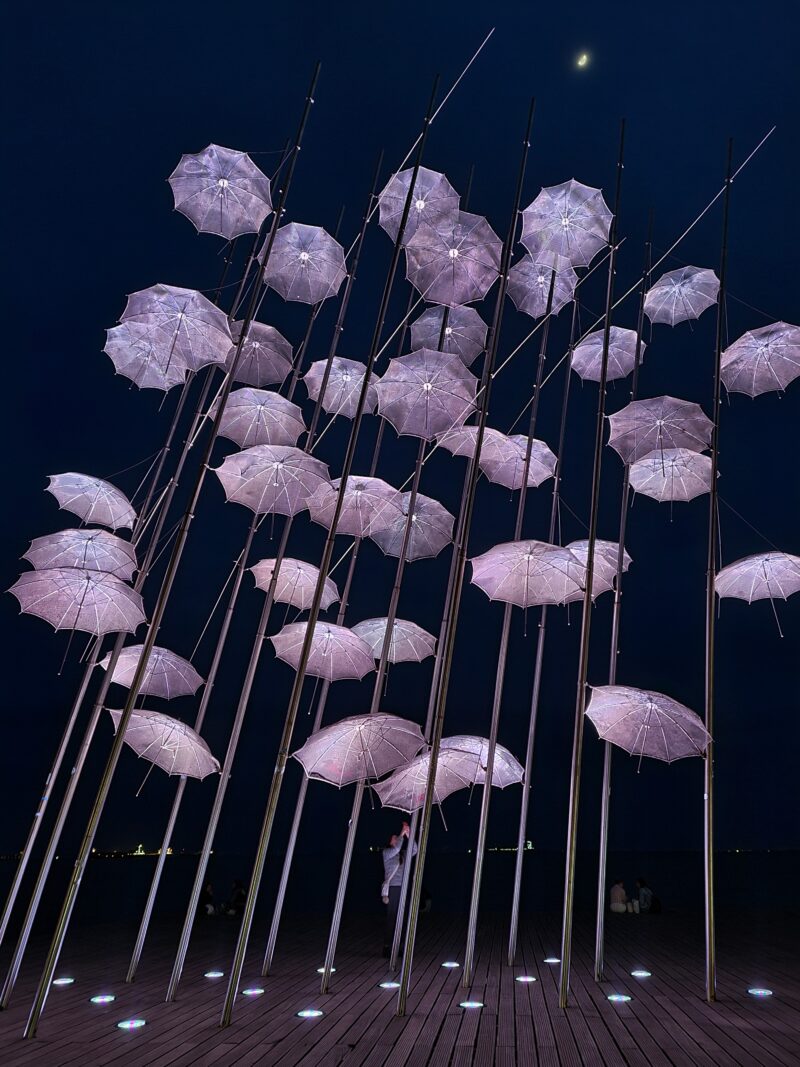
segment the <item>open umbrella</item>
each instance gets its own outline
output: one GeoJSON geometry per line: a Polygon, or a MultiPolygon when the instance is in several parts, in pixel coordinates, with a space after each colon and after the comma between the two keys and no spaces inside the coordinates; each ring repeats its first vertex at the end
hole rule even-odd
{"type": "MultiPolygon", "coordinates": [[[[138,755],[164,770],[169,775],[179,775],[201,780],[210,774],[219,772],[220,764],[210,751],[205,741],[191,728],[179,720],[165,714],[145,709],[135,709],[132,713],[125,731],[124,740],[138,755]]],[[[108,709],[114,723],[115,733],[118,729],[122,711],[108,709]]]]}
{"type": "MultiPolygon", "coordinates": [[[[366,370],[365,365],[357,361],[334,355],[321,405],[326,412],[351,418],[355,417],[366,370]]],[[[303,379],[310,399],[318,401],[326,368],[328,364],[327,359],[313,362],[303,379]]],[[[365,411],[372,413],[377,405],[377,395],[374,388],[379,379],[377,375],[371,374],[367,393],[365,411]]]]}
{"type": "Polygon", "coordinates": [[[567,548],[533,540],[520,540],[497,545],[472,560],[472,583],[478,586],[492,600],[498,600],[524,608],[536,605],[562,604],[575,594],[583,592],[585,577],[585,564],[567,548]]]}
{"type": "Polygon", "coordinates": [[[24,556],[36,570],[50,568],[78,568],[107,572],[124,581],[130,581],[137,567],[135,549],[130,543],[105,530],[93,529],[67,529],[57,533],[46,535],[35,539],[24,556]]]}
{"type": "MultiPolygon", "coordinates": [[[[460,200],[459,195],[444,175],[419,166],[403,237],[404,244],[413,236],[421,222],[436,223],[445,218],[451,217],[458,213],[460,200]]],[[[379,196],[379,224],[392,239],[396,241],[405,207],[414,169],[408,168],[393,175],[379,196]]]]}
{"type": "Polygon", "coordinates": [[[783,322],[778,322],[747,332],[739,338],[722,353],[721,366],[721,380],[729,392],[742,392],[752,397],[767,392],[785,390],[791,382],[800,375],[800,328],[783,322]]]}
{"type": "Polygon", "coordinates": [[[257,445],[228,456],[215,471],[229,501],[242,504],[258,514],[276,513],[286,515],[294,515],[308,507],[309,500],[320,487],[328,483],[328,469],[325,464],[297,448],[289,446],[257,445]]]}
{"type": "Polygon", "coordinates": [[[715,590],[720,597],[731,597],[746,600],[749,604],[756,600],[780,598],[784,600],[800,590],[800,556],[774,551],[747,556],[721,569],[715,577],[715,590]]]}
{"type": "Polygon", "coordinates": [[[698,404],[666,396],[657,398],[633,401],[616,413],[609,416],[611,431],[608,444],[617,451],[625,463],[633,463],[656,451],[660,454],[666,449],[685,448],[694,451],[701,452],[710,447],[712,423],[698,404]]]}
{"type": "Polygon", "coordinates": [[[231,334],[227,316],[201,293],[195,290],[161,284],[157,284],[130,295],[120,321],[149,328],[154,343],[158,343],[166,354],[168,366],[175,360],[190,371],[196,371],[207,365],[214,364],[224,365],[231,347],[231,334]]]}
{"type": "MultiPolygon", "coordinates": [[[[612,326],[610,330],[607,367],[607,381],[624,378],[634,370],[637,354],[637,331],[612,326]]],[[[601,375],[604,341],[604,330],[598,330],[591,333],[573,350],[571,367],[582,379],[600,382],[601,375]]],[[[639,345],[639,360],[642,360],[646,346],[643,341],[639,345]]]]}
{"type": "Polygon", "coordinates": [[[710,491],[712,462],[709,456],[684,448],[665,448],[648,454],[630,466],[629,476],[632,489],[658,501],[689,501],[710,491]]]}
{"type": "MultiPolygon", "coordinates": [[[[282,383],[292,370],[292,346],[274,327],[255,321],[251,321],[236,368],[235,382],[259,388],[282,383]]],[[[231,325],[232,346],[226,358],[226,370],[230,370],[236,353],[243,323],[235,320],[231,325]]]]}
{"type": "MultiPolygon", "coordinates": [[[[348,479],[336,532],[359,538],[368,537],[403,519],[402,494],[380,478],[352,475],[348,479]]],[[[308,505],[312,520],[330,529],[338,498],[340,479],[336,479],[330,484],[321,486],[309,500],[308,505]]]]}
{"type": "MultiPolygon", "coordinates": [[[[395,619],[392,628],[388,657],[389,663],[408,662],[420,662],[435,653],[436,638],[415,623],[401,619],[395,619]]],[[[375,658],[380,659],[385,638],[387,619],[383,617],[364,620],[352,627],[353,631],[369,645],[375,658]]]]}
{"type": "Polygon", "coordinates": [[[290,223],[277,230],[264,277],[267,284],[278,292],[285,300],[316,304],[336,295],[346,275],[343,247],[321,227],[290,223]]]}
{"type": "MultiPolygon", "coordinates": [[[[140,694],[170,699],[194,694],[203,683],[203,679],[188,660],[165,648],[158,646],[154,646],[150,655],[140,689],[140,694]]],[[[133,681],[141,656],[143,645],[124,647],[120,653],[113,671],[111,682],[129,688],[133,681]]],[[[108,670],[112,657],[110,652],[98,665],[105,670],[108,670]]]]}
{"type": "Polygon", "coordinates": [[[430,224],[423,221],[406,245],[407,278],[427,302],[455,307],[484,299],[499,274],[502,244],[484,217],[460,211],[455,215],[446,217],[430,224]]]}
{"type": "Polygon", "coordinates": [[[46,491],[51,493],[58,501],[59,507],[75,514],[85,523],[106,526],[114,530],[122,528],[132,529],[137,517],[136,513],[126,496],[110,482],[96,477],[73,472],[50,476],[46,491]]]}
{"type": "Polygon", "coordinates": [[[399,434],[417,436],[428,440],[464,422],[474,409],[478,380],[465,366],[458,356],[429,349],[422,349],[408,355],[392,359],[382,378],[376,385],[379,413],[391,423],[399,434]]]}
{"type": "Polygon", "coordinates": [[[101,636],[110,632],[134,632],[145,619],[141,596],[118,578],[103,572],[73,568],[49,568],[23,573],[9,591],[17,598],[24,613],[35,615],[50,623],[56,630],[75,629],[101,636]]]}
{"type": "MultiPolygon", "coordinates": [[[[325,622],[318,621],[314,628],[306,671],[310,675],[323,678],[330,682],[346,679],[360,679],[375,669],[371,648],[349,628],[325,622]]],[[[300,622],[284,626],[281,631],[270,638],[278,657],[296,669],[299,665],[308,623],[300,622]]]]}
{"type": "MultiPolygon", "coordinates": [[[[311,606],[319,576],[319,569],[314,565],[292,558],[285,558],[279,563],[278,578],[275,588],[274,598],[277,602],[286,603],[300,610],[306,610],[311,606]]],[[[257,588],[267,592],[271,584],[277,563],[277,559],[264,559],[251,568],[257,588]]],[[[320,606],[322,610],[326,610],[339,599],[338,589],[332,579],[326,577],[320,606]]]]}
{"type": "Polygon", "coordinates": [[[370,715],[351,716],[313,733],[301,748],[293,754],[303,767],[306,775],[340,787],[359,780],[379,777],[409,762],[424,745],[424,738],[417,724],[393,715],[377,713],[370,715]]]}
{"type": "MultiPolygon", "coordinates": [[[[593,567],[592,592],[592,599],[614,588],[617,569],[619,546],[617,542],[596,539],[593,567]]],[[[585,589],[586,571],[588,561],[589,543],[588,539],[580,539],[569,543],[566,547],[580,562],[583,568],[582,582],[585,589]]],[[[583,588],[567,597],[567,603],[583,600],[584,592],[583,588]]],[[[632,560],[628,552],[623,551],[623,573],[628,570],[632,560]]]]}
{"type": "Polygon", "coordinates": [[[423,312],[410,326],[412,351],[424,348],[438,350],[457,355],[468,368],[486,347],[487,327],[475,308],[460,306],[449,308],[447,323],[441,343],[444,309],[440,307],[432,307],[423,312]]]}
{"type": "MultiPolygon", "coordinates": [[[[447,544],[452,541],[454,518],[439,502],[418,492],[414,505],[410,535],[405,557],[409,561],[437,556],[447,544]]],[[[370,536],[386,555],[399,557],[402,550],[406,523],[411,493],[402,494],[401,514],[392,520],[391,524],[373,532],[370,536]]]]}
{"type": "Polygon", "coordinates": [[[126,377],[141,389],[154,388],[165,392],[177,385],[181,385],[186,381],[187,365],[171,351],[171,347],[156,331],[133,322],[126,322],[107,330],[104,351],[112,360],[117,374],[126,377]]]}
{"type": "MultiPolygon", "coordinates": [[[[487,427],[484,434],[479,464],[481,470],[490,481],[514,490],[521,489],[528,438],[524,435],[506,435],[494,429],[487,427]]],[[[537,439],[532,439],[527,481],[528,487],[536,487],[554,475],[557,461],[555,456],[545,443],[537,439]]],[[[471,458],[475,451],[478,428],[473,426],[464,426],[438,436],[437,443],[455,455],[471,458]]]]}
{"type": "Polygon", "coordinates": [[[574,266],[587,266],[598,251],[607,244],[612,216],[603,198],[601,190],[590,187],[572,179],[562,184],[543,188],[531,204],[522,211],[523,225],[521,241],[534,258],[549,265],[558,265],[557,256],[566,259],[574,266]]]}
{"type": "Polygon", "coordinates": [[[644,309],[652,323],[665,323],[673,326],[681,322],[699,318],[703,311],[717,302],[720,281],[712,270],[688,266],[664,273],[645,295],[644,309]]]}
{"type": "Polygon", "coordinates": [[[257,233],[265,219],[272,211],[269,180],[245,153],[212,144],[195,154],[184,154],[168,180],[173,192],[176,209],[192,221],[198,231],[217,234],[229,240],[245,233],[257,233]]]}
{"type": "MultiPolygon", "coordinates": [[[[241,449],[259,445],[283,445],[294,446],[306,429],[301,408],[277,393],[248,387],[231,391],[222,416],[219,431],[220,435],[234,441],[241,449]]],[[[216,415],[217,405],[216,401],[211,410],[212,415],[216,415]]]]}
{"type": "Polygon", "coordinates": [[[669,762],[682,758],[703,755],[711,739],[700,717],[688,708],[669,697],[657,692],[616,685],[594,687],[585,714],[595,726],[600,737],[635,756],[646,756],[669,762]]]}
{"type": "Polygon", "coordinates": [[[551,314],[557,314],[565,305],[573,300],[578,277],[567,260],[560,260],[553,280],[553,268],[530,255],[526,255],[511,268],[508,275],[507,294],[519,311],[533,318],[538,318],[546,314],[552,284],[551,314]]]}

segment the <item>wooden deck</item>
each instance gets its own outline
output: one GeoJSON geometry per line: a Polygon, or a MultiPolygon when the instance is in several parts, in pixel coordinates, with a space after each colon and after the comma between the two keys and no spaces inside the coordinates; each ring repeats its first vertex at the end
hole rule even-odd
{"type": "Polygon", "coordinates": [[[203,978],[206,969],[228,970],[235,923],[220,917],[200,924],[188,958],[178,1002],[168,1006],[163,1000],[176,929],[156,931],[146,950],[139,978],[131,987],[122,982],[132,938],[130,931],[95,931],[71,938],[58,973],[75,977],[73,985],[52,989],[37,1039],[25,1042],[20,1036],[30,1002],[39,955],[26,967],[10,1008],[0,1015],[0,1063],[5,1067],[90,1067],[115,1063],[121,1067],[159,1067],[275,1065],[281,1067],[446,1067],[624,1065],[667,1065],[797,1067],[800,1061],[800,923],[797,918],[730,916],[721,918],[719,933],[719,1001],[710,1007],[702,995],[702,931],[698,924],[670,914],[654,917],[610,917],[607,982],[597,986],[591,974],[592,923],[579,923],[576,933],[571,1006],[563,1013],[557,1006],[558,967],[543,963],[545,956],[558,954],[558,915],[531,916],[522,933],[518,967],[505,966],[505,922],[488,919],[481,933],[475,978],[469,991],[461,987],[461,971],[442,968],[442,961],[461,958],[464,920],[431,914],[422,932],[407,1017],[395,1017],[396,994],[378,985],[391,976],[379,955],[380,933],[371,922],[352,922],[344,928],[332,993],[320,996],[316,968],[321,964],[326,934],[324,923],[290,924],[280,938],[274,976],[259,980],[259,953],[250,954],[244,983],[264,986],[264,996],[240,997],[232,1027],[222,1030],[217,1024],[226,981],[203,978]],[[146,1018],[145,1028],[128,1034],[115,1027],[118,1021],[134,1017],[146,1018]],[[775,995],[759,1001],[747,994],[749,986],[768,986],[775,995]],[[104,1007],[90,1004],[92,994],[116,993],[117,1001],[104,1007]],[[324,1010],[321,1018],[301,1019],[295,1014],[308,1006],[324,1010]],[[631,1002],[617,1005],[606,999],[612,991],[630,994],[631,1002]],[[465,1010],[458,1006],[464,998],[483,1001],[482,1009],[465,1010]],[[635,968],[649,969],[651,977],[637,980],[628,973],[635,968]],[[527,985],[514,980],[524,973],[538,980],[527,985]]]}

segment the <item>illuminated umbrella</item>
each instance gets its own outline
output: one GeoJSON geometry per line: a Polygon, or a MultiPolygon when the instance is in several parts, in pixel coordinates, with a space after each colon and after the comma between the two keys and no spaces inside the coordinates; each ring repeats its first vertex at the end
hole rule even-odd
{"type": "Polygon", "coordinates": [[[161,284],[157,284],[129,296],[121,319],[122,323],[131,323],[150,329],[153,342],[162,346],[169,365],[175,360],[191,371],[196,371],[207,365],[214,364],[225,365],[231,346],[231,334],[227,316],[199,291],[161,284]]]}
{"type": "Polygon", "coordinates": [[[573,179],[559,185],[543,188],[531,204],[522,211],[523,223],[521,241],[534,258],[549,265],[557,265],[557,257],[567,258],[573,266],[587,266],[598,251],[607,244],[612,216],[603,198],[601,190],[586,186],[573,179]]]}
{"type": "MultiPolygon", "coordinates": [[[[371,648],[349,628],[325,622],[318,621],[314,628],[306,671],[310,675],[323,678],[330,682],[346,679],[360,679],[375,669],[371,648]]],[[[270,638],[278,657],[297,670],[299,664],[307,628],[306,622],[285,625],[281,631],[270,638]]]]}
{"type": "MultiPolygon", "coordinates": [[[[205,741],[188,725],[168,715],[145,709],[135,709],[132,713],[125,731],[124,741],[139,756],[159,767],[169,775],[178,775],[202,780],[210,774],[219,772],[220,764],[210,751],[205,741]]],[[[122,714],[121,710],[108,709],[117,732],[122,714]]]]}
{"type": "MultiPolygon", "coordinates": [[[[188,660],[165,648],[158,646],[154,646],[149,658],[140,690],[141,694],[167,699],[171,699],[194,694],[203,683],[203,679],[188,660]]],[[[141,656],[143,644],[122,648],[113,671],[111,682],[129,688],[133,681],[141,656]]],[[[112,656],[110,652],[99,664],[104,670],[108,670],[112,656]]]]}
{"type": "MultiPolygon", "coordinates": [[[[285,558],[279,563],[278,578],[275,586],[274,599],[279,602],[288,604],[300,610],[306,610],[311,607],[319,575],[319,569],[314,565],[292,558],[285,558]]],[[[264,559],[251,568],[257,588],[267,592],[272,581],[277,561],[273,559],[264,559]]],[[[332,579],[326,577],[320,605],[323,612],[339,599],[338,589],[332,579]]]]}
{"type": "MultiPolygon", "coordinates": [[[[406,560],[411,561],[422,558],[435,557],[451,541],[455,519],[439,502],[418,492],[415,501],[409,540],[406,552],[406,560]]],[[[370,536],[386,555],[399,557],[402,549],[411,493],[404,493],[402,497],[402,512],[389,526],[373,532],[370,536]]]]}
{"type": "MultiPolygon", "coordinates": [[[[306,429],[300,407],[274,392],[246,387],[231,392],[221,419],[219,432],[222,436],[232,440],[243,449],[256,445],[294,445],[306,429]]],[[[216,401],[212,408],[212,415],[216,415],[217,405],[216,401]]]]}
{"type": "Polygon", "coordinates": [[[474,308],[457,306],[450,308],[441,345],[443,315],[445,310],[440,307],[432,307],[423,312],[410,326],[412,351],[424,348],[438,350],[457,355],[468,368],[486,347],[487,327],[478,313],[474,308]]]}
{"type": "Polygon", "coordinates": [[[229,240],[245,233],[257,233],[266,217],[272,212],[269,180],[245,153],[212,144],[199,153],[184,155],[168,180],[173,193],[176,209],[190,219],[198,231],[217,234],[229,240]]]}
{"type": "Polygon", "coordinates": [[[313,733],[301,748],[293,754],[303,767],[307,776],[341,787],[362,779],[379,777],[409,762],[424,745],[424,738],[417,724],[393,715],[377,713],[370,715],[351,716],[313,733]]]}
{"type": "Polygon", "coordinates": [[[800,375],[800,328],[783,322],[778,322],[748,332],[738,339],[722,353],[721,368],[721,378],[729,392],[742,392],[752,397],[767,392],[785,390],[790,383],[800,375]]]}
{"type": "Polygon", "coordinates": [[[322,228],[296,223],[289,223],[277,231],[264,276],[267,284],[278,292],[285,300],[316,304],[336,294],[346,275],[344,251],[341,245],[322,228]]]}
{"type": "Polygon", "coordinates": [[[665,273],[648,291],[645,296],[644,309],[652,323],[665,323],[673,326],[684,321],[699,318],[703,311],[717,302],[720,281],[712,270],[689,266],[665,273]]]}
{"type": "Polygon", "coordinates": [[[321,486],[328,483],[328,469],[325,464],[297,448],[289,446],[258,445],[229,456],[215,471],[229,501],[242,504],[258,514],[275,513],[292,516],[307,508],[309,499],[321,486]]]}
{"type": "Polygon", "coordinates": [[[46,488],[58,501],[59,507],[75,514],[84,522],[106,526],[112,529],[126,528],[132,529],[137,517],[136,513],[126,496],[109,482],[99,478],[74,472],[49,476],[49,483],[46,488]]]}
{"type": "Polygon", "coordinates": [[[510,269],[508,276],[507,293],[519,311],[533,318],[538,318],[546,314],[552,282],[553,290],[551,305],[551,313],[556,314],[568,303],[574,299],[577,276],[567,260],[559,260],[555,280],[552,280],[553,271],[551,265],[538,261],[532,255],[526,255],[510,269]]]}
{"type": "MultiPolygon", "coordinates": [[[[365,365],[357,361],[338,356],[334,356],[321,405],[326,412],[351,418],[355,416],[366,370],[365,365]]],[[[313,362],[303,379],[310,398],[318,402],[326,367],[328,363],[327,359],[313,362]]],[[[377,404],[377,396],[374,386],[379,380],[376,374],[371,374],[364,411],[373,412],[377,404]]]]}
{"type": "MultiPolygon", "coordinates": [[[[479,462],[480,468],[489,480],[514,490],[521,489],[528,438],[524,435],[504,435],[499,431],[486,427],[479,462]]],[[[527,482],[528,487],[536,487],[554,475],[557,459],[546,443],[534,438],[531,442],[531,450],[527,482]]],[[[453,454],[470,458],[474,455],[478,428],[473,426],[464,426],[441,435],[436,442],[453,454]]]]}
{"type": "Polygon", "coordinates": [[[491,600],[498,600],[524,608],[536,605],[563,604],[576,593],[582,593],[585,576],[585,565],[569,549],[536,540],[522,540],[497,545],[472,560],[472,582],[484,591],[491,600]]]}
{"type": "MultiPolygon", "coordinates": [[[[619,548],[619,543],[596,539],[593,566],[592,599],[614,588],[616,577],[619,548]]],[[[583,600],[586,581],[586,570],[588,563],[589,540],[580,539],[569,543],[566,547],[581,562],[583,589],[567,597],[567,603],[583,600]]],[[[623,573],[628,570],[632,560],[628,552],[623,551],[623,573]]]]}
{"type": "Polygon", "coordinates": [[[731,597],[746,600],[749,604],[756,600],[780,598],[784,600],[800,590],[800,557],[786,553],[773,551],[745,557],[721,569],[715,577],[715,590],[720,597],[731,597]]]}
{"type": "MultiPolygon", "coordinates": [[[[419,167],[404,233],[404,244],[413,236],[422,221],[433,224],[458,213],[460,200],[459,195],[444,175],[423,167],[419,167]]],[[[393,175],[379,196],[379,224],[394,242],[397,238],[414,170],[409,168],[393,175]]]]}
{"type": "MultiPolygon", "coordinates": [[[[428,632],[414,623],[403,619],[395,619],[392,629],[388,659],[390,663],[407,662],[420,662],[435,653],[436,639],[428,632]]],[[[383,617],[364,620],[352,627],[353,631],[369,645],[375,658],[380,659],[385,638],[387,619],[383,617]]]]}
{"type": "Polygon", "coordinates": [[[407,278],[426,301],[455,307],[484,299],[499,274],[502,244],[484,217],[460,211],[455,215],[446,217],[433,224],[422,222],[406,246],[407,266],[407,278]]]}
{"type": "MultiPolygon", "coordinates": [[[[292,370],[292,346],[274,327],[252,320],[237,364],[235,382],[259,388],[282,383],[292,370]]],[[[230,324],[232,341],[232,345],[226,358],[225,369],[231,369],[243,326],[242,321],[235,321],[230,324]]]]}
{"type": "Polygon", "coordinates": [[[153,388],[166,391],[185,382],[187,367],[180,358],[176,358],[168,342],[159,337],[159,332],[132,322],[125,322],[107,331],[104,351],[111,359],[117,373],[129,379],[140,389],[153,388]]]}
{"type": "Polygon", "coordinates": [[[658,501],[689,501],[710,491],[711,483],[712,462],[710,457],[685,448],[668,448],[650,453],[630,466],[630,483],[634,491],[641,493],[658,501]]]}
{"type": "Polygon", "coordinates": [[[669,697],[657,692],[616,685],[594,687],[585,714],[595,726],[600,737],[635,756],[645,756],[669,762],[686,757],[703,755],[711,739],[700,717],[688,708],[669,697]]]}
{"type": "Polygon", "coordinates": [[[387,370],[376,386],[379,413],[392,424],[399,434],[413,435],[428,440],[464,422],[474,409],[478,381],[457,356],[428,349],[422,349],[407,355],[390,360],[387,370]]]}
{"type": "Polygon", "coordinates": [[[118,578],[103,572],[73,568],[49,568],[23,573],[9,591],[17,598],[24,613],[35,615],[50,623],[56,630],[75,629],[101,636],[110,632],[134,632],[145,619],[141,596],[118,578]]]}
{"type": "Polygon", "coordinates": [[[701,452],[710,447],[712,423],[698,404],[666,396],[657,398],[633,401],[617,413],[609,416],[611,431],[608,444],[616,450],[625,463],[633,463],[656,451],[660,453],[667,449],[684,448],[694,451],[701,452]]]}
{"type": "Polygon", "coordinates": [[[93,529],[69,529],[34,539],[24,556],[37,570],[51,568],[78,568],[107,572],[124,581],[130,581],[137,567],[135,551],[131,544],[105,530],[93,529]]]}
{"type": "MultiPolygon", "coordinates": [[[[455,735],[442,739],[440,755],[445,751],[452,762],[458,761],[462,768],[469,768],[471,783],[478,785],[485,783],[488,760],[489,740],[485,738],[471,735],[455,735]]],[[[508,749],[501,745],[496,744],[492,784],[502,789],[522,781],[524,776],[524,769],[508,749]]]]}
{"type": "MultiPolygon", "coordinates": [[[[336,532],[360,538],[370,536],[392,524],[403,521],[402,494],[392,486],[379,478],[360,476],[350,476],[347,481],[342,508],[336,532]]],[[[309,501],[308,505],[312,520],[330,528],[335,511],[340,484],[340,478],[331,483],[321,486],[309,501]]]]}
{"type": "MultiPolygon", "coordinates": [[[[632,372],[636,364],[637,344],[637,336],[636,331],[613,326],[610,329],[607,368],[607,380],[611,381],[623,378],[632,372]]],[[[604,341],[604,330],[600,329],[591,333],[573,350],[571,367],[582,379],[599,382],[601,377],[604,341]]],[[[641,341],[639,348],[639,359],[641,363],[646,345],[641,341]]]]}

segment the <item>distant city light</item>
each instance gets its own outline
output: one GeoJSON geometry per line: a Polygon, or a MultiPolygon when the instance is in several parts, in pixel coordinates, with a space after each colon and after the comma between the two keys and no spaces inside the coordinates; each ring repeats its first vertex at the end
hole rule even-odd
{"type": "Polygon", "coordinates": [[[639,978],[646,978],[651,976],[651,972],[644,969],[637,969],[630,972],[632,976],[639,978]]]}
{"type": "Polygon", "coordinates": [[[224,976],[224,972],[217,970],[212,970],[205,972],[204,977],[211,979],[216,979],[220,978],[224,976]]]}
{"type": "Polygon", "coordinates": [[[52,984],[55,986],[66,986],[70,985],[74,983],[74,978],[70,977],[60,977],[55,979],[54,979],[52,984]]]}
{"type": "Polygon", "coordinates": [[[446,961],[440,966],[450,969],[457,968],[461,965],[457,962],[453,961],[446,961]]]}
{"type": "Polygon", "coordinates": [[[459,1004],[460,1007],[466,1009],[475,1009],[484,1007],[483,1002],[477,1001],[464,1001],[459,1004]]]}
{"type": "Polygon", "coordinates": [[[264,993],[264,989],[260,987],[250,987],[242,990],[242,995],[250,997],[254,997],[262,995],[264,993]]]}
{"type": "Polygon", "coordinates": [[[299,1018],[315,1018],[323,1016],[323,1011],[318,1009],[310,1009],[304,1009],[296,1013],[299,1018]]]}
{"type": "Polygon", "coordinates": [[[628,995],[624,994],[610,994],[607,999],[612,1002],[619,1003],[629,1002],[632,998],[628,995]]]}
{"type": "Polygon", "coordinates": [[[384,981],[379,984],[380,988],[389,989],[394,989],[400,987],[400,983],[395,981],[384,981]]]}
{"type": "Polygon", "coordinates": [[[552,957],[546,957],[543,962],[547,964],[558,964],[561,962],[560,958],[552,957]]]}
{"type": "Polygon", "coordinates": [[[537,981],[536,977],[527,975],[516,976],[515,980],[516,982],[525,983],[532,983],[537,981]]]}
{"type": "Polygon", "coordinates": [[[135,1018],[137,1019],[129,1019],[117,1023],[117,1028],[124,1030],[134,1030],[139,1029],[145,1026],[146,1022],[144,1019],[135,1018]]]}
{"type": "Polygon", "coordinates": [[[754,997],[761,998],[771,997],[773,994],[772,990],[760,987],[748,988],[748,994],[754,997]]]}
{"type": "Polygon", "coordinates": [[[90,1002],[94,1004],[107,1004],[116,1000],[115,995],[109,994],[100,994],[102,995],[97,995],[90,998],[90,1002]]]}

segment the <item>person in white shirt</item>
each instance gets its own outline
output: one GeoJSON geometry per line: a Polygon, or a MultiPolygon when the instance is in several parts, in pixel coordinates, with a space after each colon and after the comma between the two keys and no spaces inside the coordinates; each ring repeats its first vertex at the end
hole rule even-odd
{"type": "MultiPolygon", "coordinates": [[[[410,831],[409,823],[403,822],[400,834],[392,835],[388,847],[383,849],[384,879],[381,888],[381,897],[387,908],[383,950],[383,957],[390,955],[397,915],[403,878],[404,864],[407,860],[409,851],[406,845],[410,831]]],[[[411,858],[417,853],[416,842],[411,844],[411,858]]]]}

